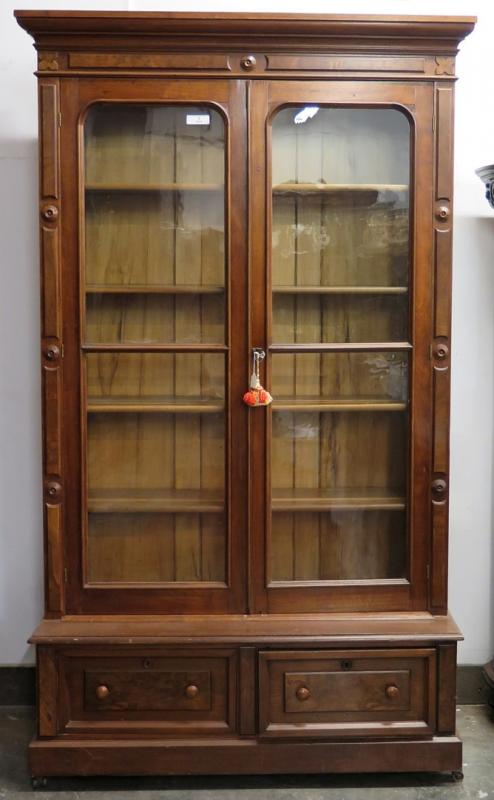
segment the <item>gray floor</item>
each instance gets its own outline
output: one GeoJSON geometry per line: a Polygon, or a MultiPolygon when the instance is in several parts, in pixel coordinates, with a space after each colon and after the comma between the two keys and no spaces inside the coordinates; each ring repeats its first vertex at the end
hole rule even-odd
{"type": "Polygon", "coordinates": [[[343,776],[208,777],[201,778],[92,778],[50,779],[47,789],[38,790],[33,794],[26,768],[25,750],[33,729],[33,717],[31,709],[16,707],[0,707],[0,800],[20,800],[25,797],[56,800],[149,800],[245,800],[342,800],[458,800],[465,798],[480,800],[494,800],[494,713],[481,705],[458,707],[458,729],[464,741],[464,782],[454,784],[448,777],[428,774],[343,776]]]}

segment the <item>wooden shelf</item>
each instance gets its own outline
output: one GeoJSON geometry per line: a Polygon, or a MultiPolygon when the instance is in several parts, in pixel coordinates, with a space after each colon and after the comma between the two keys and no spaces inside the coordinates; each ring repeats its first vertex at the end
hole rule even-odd
{"type": "Polygon", "coordinates": [[[408,287],[404,286],[319,286],[315,285],[311,286],[301,286],[277,285],[272,287],[273,294],[334,294],[339,295],[343,294],[356,295],[373,295],[377,294],[394,295],[402,295],[408,293],[408,287]]]}
{"type": "Polygon", "coordinates": [[[224,410],[224,403],[218,398],[184,397],[161,397],[157,396],[141,397],[132,396],[96,397],[89,396],[87,402],[87,413],[156,413],[179,414],[211,414],[220,412],[224,410]]]}
{"type": "Polygon", "coordinates": [[[376,411],[399,412],[406,410],[409,405],[405,402],[397,402],[380,398],[372,398],[362,397],[342,399],[343,398],[325,398],[317,397],[279,397],[274,399],[272,407],[274,411],[340,412],[372,412],[376,411]]]}
{"type": "Polygon", "coordinates": [[[290,353],[294,354],[308,352],[316,353],[345,352],[369,352],[392,351],[410,351],[414,348],[410,342],[404,341],[389,342],[389,341],[377,342],[346,342],[332,343],[309,342],[301,344],[296,342],[292,343],[274,343],[268,346],[270,353],[290,353]]]}
{"type": "Polygon", "coordinates": [[[144,183],[132,183],[128,184],[110,183],[88,183],[85,187],[86,192],[114,192],[131,193],[154,192],[222,192],[224,188],[224,183],[162,183],[158,184],[144,183]]]}
{"type": "Polygon", "coordinates": [[[317,182],[312,183],[302,182],[286,182],[288,183],[277,184],[273,186],[272,190],[274,195],[287,194],[314,194],[345,195],[390,192],[396,193],[407,192],[409,188],[407,184],[332,184],[317,182]]]}
{"type": "Polygon", "coordinates": [[[119,285],[103,284],[99,285],[95,284],[86,284],[86,294],[188,294],[219,294],[225,292],[225,287],[217,285],[180,285],[136,284],[119,285]]]}
{"type": "Polygon", "coordinates": [[[224,502],[221,493],[210,490],[170,490],[148,489],[104,489],[100,490],[88,490],[88,511],[94,513],[181,513],[218,513],[224,510],[224,502]]]}
{"type": "Polygon", "coordinates": [[[339,490],[309,489],[301,489],[273,490],[271,506],[273,512],[290,511],[316,511],[373,510],[400,511],[405,509],[407,500],[404,496],[384,488],[385,489],[343,489],[339,490]]]}

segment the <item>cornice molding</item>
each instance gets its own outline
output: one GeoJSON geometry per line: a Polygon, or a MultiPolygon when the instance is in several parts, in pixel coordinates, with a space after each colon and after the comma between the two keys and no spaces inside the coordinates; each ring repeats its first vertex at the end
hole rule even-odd
{"type": "Polygon", "coordinates": [[[316,48],[320,51],[343,52],[347,49],[387,53],[395,51],[426,54],[455,55],[462,39],[472,31],[476,17],[281,14],[221,13],[103,12],[21,10],[14,12],[20,26],[33,36],[37,47],[62,50],[83,48],[102,49],[137,46],[141,49],[153,49],[165,45],[181,49],[201,47],[205,49],[232,48],[267,48],[277,50],[297,47],[302,51],[316,48]]]}

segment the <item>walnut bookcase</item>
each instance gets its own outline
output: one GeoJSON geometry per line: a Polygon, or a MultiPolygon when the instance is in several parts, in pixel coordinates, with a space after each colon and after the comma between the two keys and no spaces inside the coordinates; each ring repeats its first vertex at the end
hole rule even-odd
{"type": "Polygon", "coordinates": [[[462,637],[447,610],[448,446],[453,86],[457,44],[473,29],[474,18],[18,11],[17,20],[36,40],[39,85],[46,592],[45,617],[32,636],[38,659],[38,724],[29,752],[31,775],[141,774],[461,770],[461,743],[455,733],[456,642],[462,637]],[[261,379],[274,397],[272,406],[249,408],[241,402],[250,378],[252,348],[265,350],[261,379]]]}

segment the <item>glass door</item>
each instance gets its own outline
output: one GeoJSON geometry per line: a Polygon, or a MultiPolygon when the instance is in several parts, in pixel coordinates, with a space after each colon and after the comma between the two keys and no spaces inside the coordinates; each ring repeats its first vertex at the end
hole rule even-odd
{"type": "Polygon", "coordinates": [[[267,99],[266,214],[268,221],[266,245],[266,299],[265,330],[269,355],[265,377],[274,399],[261,434],[266,443],[264,582],[269,610],[362,610],[410,605],[413,544],[411,540],[412,375],[414,362],[413,321],[413,217],[414,189],[412,167],[414,131],[408,109],[387,104],[333,102],[334,88],[312,91],[312,97],[292,85],[273,90],[282,103],[267,99]]]}
{"type": "MultiPolygon", "coordinates": [[[[231,519],[241,491],[230,483],[232,436],[230,422],[231,388],[228,381],[232,358],[240,343],[232,331],[230,310],[239,286],[231,283],[229,195],[231,140],[226,86],[212,95],[196,84],[187,92],[167,82],[166,97],[144,100],[115,98],[91,103],[80,122],[81,175],[80,320],[82,456],[82,539],[81,570],[86,597],[110,590],[130,607],[151,592],[159,612],[231,608],[244,592],[239,569],[232,556],[231,519]]],[[[243,531],[235,527],[235,548],[242,548],[243,531]]]]}

